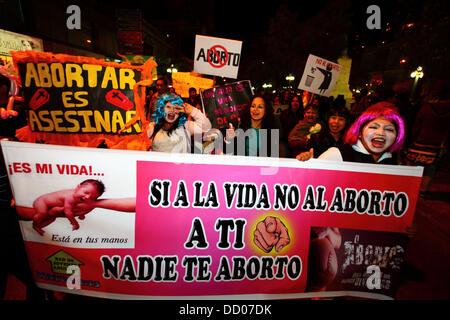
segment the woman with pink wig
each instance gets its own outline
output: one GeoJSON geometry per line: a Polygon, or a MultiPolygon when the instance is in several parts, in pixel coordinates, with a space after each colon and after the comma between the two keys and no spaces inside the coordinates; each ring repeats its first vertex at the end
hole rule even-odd
{"type": "MultiPolygon", "coordinates": [[[[355,121],[348,130],[344,139],[344,144],[339,147],[332,147],[320,155],[318,159],[324,159],[328,160],[386,164],[397,164],[394,152],[402,149],[405,138],[405,124],[397,109],[393,104],[386,102],[379,102],[366,109],[355,121]]],[[[303,161],[310,159],[313,155],[311,154],[296,159],[303,161]]]]}
{"type": "MultiPolygon", "coordinates": [[[[348,130],[344,138],[344,144],[337,147],[332,147],[320,155],[318,159],[385,164],[397,164],[393,152],[401,150],[405,139],[405,124],[396,107],[392,104],[385,102],[379,102],[366,109],[355,121],[348,130]]],[[[308,265],[308,270],[316,270],[308,278],[308,290],[315,291],[320,291],[325,290],[327,285],[333,281],[338,269],[335,250],[339,247],[334,246],[332,241],[323,236],[311,241],[308,265]],[[327,269],[321,269],[316,266],[327,266],[327,269]]],[[[298,155],[297,159],[301,161],[307,160],[313,157],[313,148],[309,152],[305,152],[298,155]]],[[[342,240],[338,228],[320,228],[332,230],[333,238],[338,240],[339,246],[342,240]]],[[[410,237],[414,237],[417,229],[414,223],[407,227],[406,231],[410,237]]],[[[417,272],[413,266],[407,265],[406,268],[414,272],[417,272]]]]}

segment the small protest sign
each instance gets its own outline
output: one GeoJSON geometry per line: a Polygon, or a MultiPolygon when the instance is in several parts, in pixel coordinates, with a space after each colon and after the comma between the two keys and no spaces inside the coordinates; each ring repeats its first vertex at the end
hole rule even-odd
{"type": "Polygon", "coordinates": [[[314,93],[323,96],[329,96],[338,78],[340,71],[342,67],[338,64],[316,56],[311,54],[310,54],[307,61],[302,78],[301,79],[298,88],[299,89],[314,93]]]}
{"type": "Polygon", "coordinates": [[[242,41],[232,40],[212,37],[196,35],[194,59],[194,71],[203,74],[214,75],[236,79],[238,72],[241,54],[242,41]]]}
{"type": "Polygon", "coordinates": [[[204,78],[191,72],[177,72],[172,74],[173,87],[175,90],[181,97],[185,98],[189,97],[189,88],[195,88],[198,93],[202,89],[207,89],[212,88],[214,84],[214,80],[210,79],[204,78]]]}
{"type": "Polygon", "coordinates": [[[203,107],[211,123],[213,128],[219,128],[217,129],[228,127],[228,125],[233,119],[237,118],[240,110],[245,107],[245,105],[249,103],[253,93],[250,82],[249,80],[245,80],[205,90],[201,90],[200,93],[203,107]]]}
{"type": "Polygon", "coordinates": [[[21,142],[42,142],[61,145],[72,145],[96,147],[104,142],[109,148],[121,148],[137,150],[147,150],[150,142],[142,128],[146,123],[144,112],[145,97],[144,88],[152,83],[151,74],[157,63],[151,57],[141,65],[134,65],[128,61],[119,63],[91,57],[75,56],[45,52],[17,51],[12,53],[15,68],[19,74],[27,109],[28,125],[16,131],[16,136],[21,142]]]}

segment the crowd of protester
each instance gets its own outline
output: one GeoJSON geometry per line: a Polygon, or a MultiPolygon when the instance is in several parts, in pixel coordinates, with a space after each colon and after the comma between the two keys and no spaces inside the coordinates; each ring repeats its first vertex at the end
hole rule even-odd
{"type": "MultiPolygon", "coordinates": [[[[446,154],[448,142],[448,122],[450,118],[450,106],[448,102],[448,86],[439,80],[423,92],[419,99],[411,102],[408,91],[400,92],[380,85],[373,90],[363,89],[354,95],[352,101],[345,100],[342,95],[326,97],[307,93],[297,89],[269,90],[256,90],[248,105],[240,110],[238,116],[231,121],[229,127],[218,130],[211,128],[211,122],[205,115],[199,93],[195,88],[190,88],[188,97],[181,99],[166,77],[160,77],[146,91],[145,116],[150,124],[147,132],[152,145],[148,151],[209,153],[254,156],[271,156],[302,159],[309,157],[318,158],[331,147],[339,148],[350,140],[348,130],[356,120],[361,118],[374,105],[382,103],[385,108],[394,109],[402,121],[404,129],[401,146],[395,153],[396,164],[407,165],[423,165],[425,169],[425,180],[421,191],[426,192],[434,174],[438,160],[446,154]],[[220,138],[220,143],[215,143],[216,148],[205,148],[194,138],[203,135],[201,142],[205,146],[209,144],[208,140],[220,138]],[[220,134],[210,134],[213,129],[220,134]]],[[[2,117],[1,136],[13,139],[15,130],[26,125],[25,105],[15,103],[20,115],[13,117],[2,117]]],[[[2,106],[5,111],[8,100],[9,80],[2,75],[0,81],[2,106]]],[[[398,134],[398,124],[393,124],[398,134]]]]}
{"type": "MultiPolygon", "coordinates": [[[[299,89],[286,89],[279,91],[258,89],[247,106],[240,111],[238,117],[231,122],[228,128],[220,130],[221,147],[214,149],[216,154],[228,154],[250,156],[272,156],[302,160],[312,158],[318,158],[330,148],[340,148],[352,141],[353,149],[358,149],[358,143],[365,143],[361,137],[362,131],[370,121],[379,117],[388,118],[395,131],[395,138],[400,138],[393,149],[388,146],[385,151],[389,151],[390,164],[425,166],[424,179],[421,190],[421,195],[425,194],[435,173],[438,160],[447,155],[448,123],[450,119],[450,107],[447,87],[441,81],[423,91],[419,99],[411,102],[408,91],[395,91],[380,85],[370,91],[365,88],[355,93],[351,101],[346,101],[342,95],[326,97],[317,95],[305,94],[299,89]],[[348,131],[358,121],[358,133],[348,131]],[[368,116],[375,111],[376,117],[368,116]]],[[[159,95],[170,93],[174,96],[178,95],[165,78],[159,78],[156,82],[156,87],[149,90],[146,113],[150,122],[155,110],[154,106],[159,95]]],[[[195,88],[189,88],[189,96],[178,104],[183,107],[191,106],[203,113],[200,95],[195,88]]],[[[211,124],[207,118],[198,119],[197,129],[207,137],[211,124]]],[[[186,135],[193,136],[192,116],[188,115],[190,121],[184,124],[186,135]]],[[[370,146],[360,145],[362,151],[371,154],[370,146]]],[[[370,162],[377,163],[378,154],[370,157],[370,162]]],[[[194,147],[184,150],[194,152],[194,147]]],[[[380,135],[385,138],[387,130],[380,135]]],[[[210,147],[205,153],[212,152],[210,147]]],[[[202,150],[201,146],[196,151],[202,150]]]]}

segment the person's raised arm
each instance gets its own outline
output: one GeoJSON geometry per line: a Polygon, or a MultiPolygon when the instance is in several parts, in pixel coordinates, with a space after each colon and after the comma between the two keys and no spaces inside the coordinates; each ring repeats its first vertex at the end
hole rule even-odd
{"type": "Polygon", "coordinates": [[[184,112],[190,116],[194,120],[192,121],[188,121],[185,123],[185,127],[189,133],[190,134],[192,135],[196,133],[198,134],[210,130],[212,126],[210,121],[201,111],[194,107],[184,102],[183,106],[184,108],[184,112]]]}

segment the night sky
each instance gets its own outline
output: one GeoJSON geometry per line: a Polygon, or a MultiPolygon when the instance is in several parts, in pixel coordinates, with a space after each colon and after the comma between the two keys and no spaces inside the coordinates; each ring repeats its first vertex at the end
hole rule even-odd
{"type": "Polygon", "coordinates": [[[224,2],[215,1],[215,32],[219,33],[228,38],[238,40],[249,40],[253,35],[262,33],[266,35],[268,28],[270,19],[274,17],[279,8],[282,3],[287,4],[291,10],[299,14],[300,20],[307,19],[310,15],[314,15],[320,8],[320,4],[325,3],[327,0],[307,1],[295,0],[283,1],[255,1],[232,0],[224,2]]]}
{"type": "MultiPolygon", "coordinates": [[[[327,2],[327,0],[317,0],[313,1],[297,0],[271,1],[239,0],[229,0],[225,1],[211,0],[214,4],[214,20],[213,33],[217,36],[237,40],[249,40],[253,35],[262,33],[266,34],[269,24],[270,19],[274,17],[277,11],[282,3],[288,4],[289,8],[293,11],[298,13],[301,20],[306,19],[320,10],[322,4],[327,2]]],[[[141,8],[143,13],[144,17],[150,21],[153,19],[162,20],[168,20],[179,17],[183,15],[183,9],[178,12],[170,12],[167,5],[164,1],[154,1],[142,0],[140,1],[132,0],[117,2],[122,7],[126,6],[130,8],[141,8]]],[[[206,12],[198,12],[200,16],[206,12]]]]}

